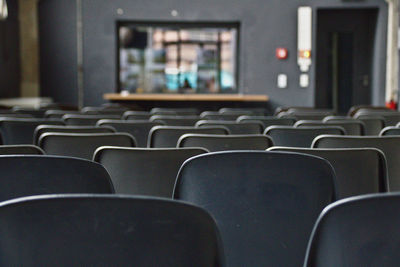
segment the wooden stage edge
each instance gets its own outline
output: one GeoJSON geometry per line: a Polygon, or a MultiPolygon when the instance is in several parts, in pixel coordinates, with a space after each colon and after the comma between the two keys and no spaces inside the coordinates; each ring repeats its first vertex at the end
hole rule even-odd
{"type": "Polygon", "coordinates": [[[125,95],[121,94],[111,93],[109,94],[104,94],[103,97],[105,100],[114,101],[215,101],[248,102],[268,102],[269,98],[267,95],[255,95],[233,94],[129,94],[125,95]]]}

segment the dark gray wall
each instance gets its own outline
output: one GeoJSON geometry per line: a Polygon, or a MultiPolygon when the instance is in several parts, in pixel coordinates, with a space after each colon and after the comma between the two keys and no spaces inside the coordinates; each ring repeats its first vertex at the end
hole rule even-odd
{"type": "Polygon", "coordinates": [[[77,62],[76,19],[76,8],[75,1],[69,0],[41,0],[39,3],[39,29],[40,51],[40,72],[41,96],[48,96],[53,97],[54,101],[69,104],[77,105],[78,100],[77,81],[77,62]]]}
{"type": "MultiPolygon", "coordinates": [[[[103,102],[102,97],[104,93],[116,92],[116,20],[183,21],[241,21],[239,76],[239,92],[246,94],[269,94],[273,105],[303,106],[313,106],[315,93],[314,82],[315,64],[313,64],[310,73],[311,84],[309,88],[299,88],[298,81],[300,72],[297,63],[297,8],[303,5],[312,6],[314,11],[319,8],[368,7],[379,7],[375,48],[373,90],[373,104],[383,104],[384,96],[386,41],[387,6],[384,0],[367,0],[360,2],[343,2],[339,0],[327,0],[323,1],[315,0],[293,1],[271,0],[266,1],[258,0],[153,0],[149,1],[137,0],[83,0],[84,56],[84,99],[85,105],[97,105],[103,102]],[[276,78],[279,73],[287,73],[289,78],[289,86],[285,89],[278,89],[276,85],[276,78]],[[275,51],[276,47],[286,47],[289,51],[289,58],[284,61],[280,61],[275,58],[275,51]],[[180,14],[176,17],[172,17],[171,12],[175,8],[180,14]],[[118,7],[124,11],[123,16],[117,13],[118,7]]],[[[70,58],[70,53],[66,54],[61,50],[67,49],[72,50],[65,45],[59,47],[58,53],[62,52],[62,57],[72,61],[74,57],[70,58]]],[[[72,90],[59,79],[57,90],[72,90]]],[[[63,32],[68,25],[57,24],[58,29],[63,32]]],[[[47,2],[65,2],[65,0],[41,0],[47,2]]],[[[68,64],[69,70],[73,68],[72,64],[68,64]]],[[[317,11],[313,12],[315,21],[317,11]]],[[[74,16],[69,16],[71,21],[74,16]]]]}
{"type": "Polygon", "coordinates": [[[10,0],[12,1],[7,1],[8,5],[9,17],[4,21],[0,21],[0,98],[17,97],[20,95],[20,77],[19,36],[18,7],[18,0],[10,0]]]}

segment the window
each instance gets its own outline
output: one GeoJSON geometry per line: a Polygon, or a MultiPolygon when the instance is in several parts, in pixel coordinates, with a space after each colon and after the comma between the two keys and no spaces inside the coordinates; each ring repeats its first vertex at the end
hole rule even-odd
{"type": "Polygon", "coordinates": [[[237,63],[238,23],[221,24],[215,23],[202,24],[194,23],[173,23],[149,24],[133,22],[118,22],[118,91],[127,91],[131,93],[237,93],[237,63]]]}

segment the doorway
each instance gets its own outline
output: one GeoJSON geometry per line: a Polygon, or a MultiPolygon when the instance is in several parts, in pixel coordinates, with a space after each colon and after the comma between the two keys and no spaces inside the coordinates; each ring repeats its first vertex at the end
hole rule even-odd
{"type": "Polygon", "coordinates": [[[371,103],[372,63],[378,9],[372,8],[367,9],[321,9],[317,11],[316,66],[316,107],[334,109],[340,114],[345,114],[351,106],[371,103]]]}

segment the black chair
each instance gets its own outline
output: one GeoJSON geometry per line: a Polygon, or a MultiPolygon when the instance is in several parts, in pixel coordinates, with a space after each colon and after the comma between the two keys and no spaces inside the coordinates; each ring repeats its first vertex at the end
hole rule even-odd
{"type": "Polygon", "coordinates": [[[193,108],[167,108],[155,107],[150,110],[150,113],[153,115],[179,115],[183,116],[192,115],[198,115],[199,111],[197,109],[193,108]]]}
{"type": "Polygon", "coordinates": [[[224,265],[219,235],[214,221],[208,213],[197,207],[180,202],[156,199],[106,195],[45,195],[8,201],[0,204],[0,266],[150,266],[183,267],[202,266],[219,267],[224,265]]]}
{"type": "Polygon", "coordinates": [[[178,116],[160,115],[153,115],[150,119],[150,121],[155,122],[161,123],[161,124],[169,126],[195,126],[196,122],[200,120],[200,116],[178,116]]]}
{"type": "Polygon", "coordinates": [[[19,197],[45,194],[66,193],[113,193],[114,191],[110,178],[106,170],[99,164],[90,161],[66,157],[60,157],[37,155],[2,155],[0,158],[0,171],[2,176],[0,180],[0,202],[19,197]]]}
{"type": "Polygon", "coordinates": [[[396,126],[388,126],[390,127],[385,127],[379,134],[379,136],[396,136],[400,135],[400,128],[396,126]]]}
{"type": "Polygon", "coordinates": [[[270,126],[265,130],[264,134],[269,135],[272,139],[275,146],[298,147],[310,147],[315,137],[319,135],[327,134],[342,135],[344,134],[344,129],[340,127],[336,126],[310,127],[297,128],[289,126],[270,126]]]}
{"type": "Polygon", "coordinates": [[[239,123],[235,121],[227,121],[229,120],[224,121],[202,120],[201,120],[196,123],[196,127],[202,128],[203,127],[211,127],[220,126],[225,127],[229,130],[230,134],[234,134],[238,135],[243,134],[262,134],[264,127],[262,123],[258,122],[245,122],[239,123]]]}
{"type": "Polygon", "coordinates": [[[45,153],[40,147],[33,145],[1,145],[0,148],[0,155],[44,155],[45,153]]]}
{"type": "Polygon", "coordinates": [[[216,127],[202,128],[178,126],[154,126],[150,131],[148,139],[148,147],[160,148],[175,147],[177,146],[178,139],[184,134],[192,133],[205,134],[219,134],[224,135],[229,134],[229,130],[224,127],[216,127]]]}
{"type": "Polygon", "coordinates": [[[379,135],[380,131],[385,127],[385,120],[383,117],[377,116],[371,115],[373,116],[367,115],[361,115],[357,117],[357,119],[363,122],[365,126],[365,135],[375,136],[379,135]]]}
{"type": "Polygon", "coordinates": [[[102,119],[119,119],[122,117],[118,115],[81,115],[67,114],[62,117],[62,118],[66,125],[72,125],[79,126],[77,125],[86,126],[95,126],[98,121],[102,119]]]}
{"type": "Polygon", "coordinates": [[[94,107],[83,107],[81,111],[82,114],[93,115],[118,115],[120,118],[127,110],[127,108],[121,107],[116,108],[94,107]]]}
{"type": "Polygon", "coordinates": [[[330,110],[299,110],[289,109],[286,113],[282,113],[278,114],[278,117],[285,117],[287,116],[292,117],[290,116],[297,118],[297,120],[321,120],[328,116],[334,115],[334,112],[330,110]]]}
{"type": "Polygon", "coordinates": [[[60,110],[47,110],[44,115],[45,118],[61,119],[64,115],[69,114],[77,115],[82,114],[78,111],[60,110]]]}
{"type": "Polygon", "coordinates": [[[247,113],[247,112],[251,112],[251,115],[258,116],[265,116],[269,114],[270,113],[267,109],[263,108],[220,108],[218,113],[225,114],[232,112],[241,112],[243,111],[247,113]]]}
{"type": "Polygon", "coordinates": [[[252,115],[256,115],[253,111],[241,109],[242,110],[238,109],[237,110],[229,109],[220,109],[218,112],[219,114],[224,115],[230,115],[241,116],[246,115],[250,116],[252,115]]]}
{"type": "Polygon", "coordinates": [[[308,248],[304,265],[305,267],[340,266],[398,266],[400,261],[400,255],[398,252],[400,240],[400,233],[398,229],[400,224],[400,218],[399,214],[400,206],[400,194],[373,194],[375,195],[362,196],[344,200],[330,205],[323,212],[320,216],[314,229],[308,248]]]}
{"type": "Polygon", "coordinates": [[[364,135],[364,127],[365,127],[363,122],[358,120],[353,119],[351,120],[340,120],[342,121],[337,120],[333,121],[329,120],[329,121],[307,120],[303,120],[297,121],[294,125],[294,127],[318,126],[337,126],[342,127],[347,135],[355,135],[357,136],[364,135]]]}
{"type": "Polygon", "coordinates": [[[124,132],[132,135],[135,139],[137,147],[146,147],[148,142],[148,136],[150,131],[152,127],[157,126],[163,125],[163,123],[157,122],[144,121],[126,120],[101,120],[97,122],[97,126],[109,126],[115,128],[119,132],[124,132]]]}
{"type": "Polygon", "coordinates": [[[39,139],[39,146],[44,150],[46,154],[53,155],[68,156],[82,158],[91,160],[96,149],[102,146],[110,146],[133,147],[135,146],[135,140],[131,135],[124,133],[109,133],[101,134],[97,133],[91,134],[57,133],[43,133],[39,139]]]}
{"type": "Polygon", "coordinates": [[[360,148],[367,147],[376,148],[380,150],[384,153],[386,158],[388,171],[389,189],[391,191],[400,191],[400,149],[399,151],[400,143],[400,136],[386,136],[382,137],[370,136],[357,137],[353,136],[332,136],[326,135],[317,137],[314,141],[312,147],[317,148],[360,148]]]}
{"type": "Polygon", "coordinates": [[[385,112],[388,111],[390,112],[393,111],[385,106],[380,106],[362,105],[355,105],[357,106],[352,106],[349,110],[347,114],[347,115],[352,117],[353,116],[359,111],[361,110],[364,111],[368,110],[383,111],[385,112]]]}
{"type": "Polygon", "coordinates": [[[205,111],[200,114],[200,118],[203,120],[222,121],[236,121],[237,118],[244,114],[222,114],[217,111],[205,111]]]}
{"type": "Polygon", "coordinates": [[[205,209],[214,217],[220,230],[227,260],[227,266],[300,266],[304,259],[308,240],[315,221],[323,208],[334,200],[334,172],[330,164],[324,159],[302,154],[275,152],[242,152],[216,152],[198,156],[187,160],[183,165],[178,175],[174,193],[174,198],[192,203],[205,209]]]}
{"type": "Polygon", "coordinates": [[[121,194],[147,195],[161,197],[172,198],[173,190],[178,172],[183,162],[191,157],[208,152],[206,150],[198,148],[190,149],[186,148],[182,149],[171,148],[155,149],[128,148],[114,147],[102,147],[96,150],[94,157],[94,161],[98,162],[106,168],[111,177],[116,193],[121,194]]]}
{"type": "Polygon", "coordinates": [[[329,161],[333,167],[336,175],[337,197],[339,199],[359,195],[372,193],[387,192],[388,190],[388,185],[386,161],[384,154],[380,150],[371,148],[337,149],[321,149],[299,148],[277,147],[273,147],[267,150],[273,151],[294,152],[308,154],[323,158],[329,161]]]}
{"type": "Polygon", "coordinates": [[[47,109],[37,109],[31,108],[19,107],[17,106],[12,108],[13,113],[22,114],[27,114],[32,116],[35,118],[43,118],[45,113],[47,109]]]}
{"type": "Polygon", "coordinates": [[[264,126],[264,128],[275,125],[281,125],[292,126],[297,121],[293,118],[280,118],[269,116],[239,116],[236,121],[240,123],[241,122],[261,122],[264,126]]]}
{"type": "Polygon", "coordinates": [[[127,111],[123,114],[122,119],[127,120],[149,120],[152,115],[150,112],[140,111],[127,111]]]}
{"type": "Polygon", "coordinates": [[[0,132],[3,140],[3,144],[7,145],[24,144],[34,144],[33,137],[34,132],[37,126],[44,124],[49,125],[65,125],[62,121],[54,119],[55,120],[45,119],[36,119],[4,118],[0,120],[0,132]]]}
{"type": "Polygon", "coordinates": [[[219,135],[197,134],[184,134],[179,138],[177,147],[201,147],[206,149],[211,152],[233,150],[265,150],[273,145],[271,138],[265,135],[219,135]]]}
{"type": "Polygon", "coordinates": [[[400,122],[400,112],[390,111],[383,111],[385,112],[379,111],[358,111],[354,116],[354,118],[359,118],[362,116],[374,116],[383,117],[385,121],[385,126],[394,126],[398,123],[400,122]]]}
{"type": "Polygon", "coordinates": [[[96,127],[98,126],[69,126],[47,125],[40,125],[36,127],[36,128],[33,135],[34,144],[36,144],[37,146],[40,137],[43,133],[47,133],[51,132],[60,133],[114,133],[117,131],[113,128],[108,126],[96,127]]]}

